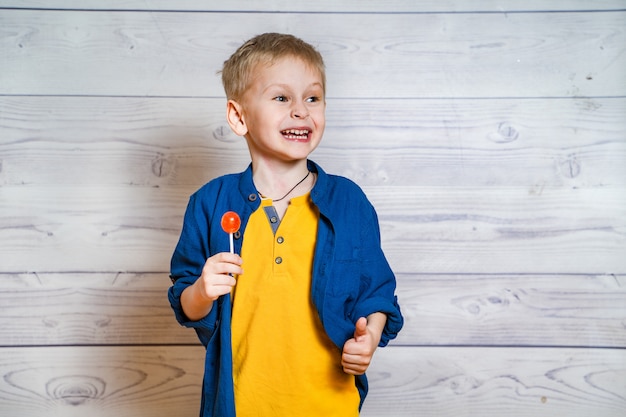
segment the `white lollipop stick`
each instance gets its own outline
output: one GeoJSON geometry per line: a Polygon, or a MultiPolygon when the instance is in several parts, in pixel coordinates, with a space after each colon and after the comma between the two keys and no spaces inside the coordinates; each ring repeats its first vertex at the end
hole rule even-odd
{"type": "Polygon", "coordinates": [[[222,217],[221,222],[222,229],[229,234],[230,252],[232,254],[234,254],[234,233],[238,231],[241,223],[241,221],[237,213],[231,211],[227,211],[222,217]]]}

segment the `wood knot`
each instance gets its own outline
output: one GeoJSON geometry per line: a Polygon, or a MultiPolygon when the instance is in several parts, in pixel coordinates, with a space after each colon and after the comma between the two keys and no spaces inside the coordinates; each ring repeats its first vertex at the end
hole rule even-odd
{"type": "Polygon", "coordinates": [[[482,384],[480,381],[473,377],[464,375],[459,375],[452,377],[449,381],[449,386],[452,391],[456,394],[460,395],[465,394],[480,387],[482,384]]]}
{"type": "Polygon", "coordinates": [[[172,172],[175,165],[175,161],[173,157],[163,155],[159,153],[152,161],[151,165],[152,173],[156,176],[160,178],[169,176],[172,172]]]}
{"type": "Polygon", "coordinates": [[[102,379],[95,377],[83,375],[69,375],[52,379],[48,382],[46,388],[49,395],[52,398],[63,401],[73,406],[79,406],[92,399],[96,399],[102,396],[105,390],[106,384],[102,379]]]}
{"type": "Polygon", "coordinates": [[[499,143],[506,143],[516,141],[519,137],[519,133],[517,129],[509,123],[505,122],[501,122],[498,126],[495,132],[493,132],[488,135],[488,139],[494,142],[499,143]]]}
{"type": "Polygon", "coordinates": [[[575,178],[580,174],[581,170],[581,165],[576,156],[572,154],[564,158],[561,158],[558,162],[558,166],[559,170],[565,177],[570,178],[575,178]]]}
{"type": "Polygon", "coordinates": [[[59,324],[58,320],[53,319],[49,318],[43,318],[42,321],[45,327],[51,328],[55,328],[59,326],[59,324]]]}
{"type": "Polygon", "coordinates": [[[95,324],[98,328],[103,328],[108,326],[111,324],[112,320],[112,318],[107,316],[96,319],[94,322],[95,324]]]}
{"type": "Polygon", "coordinates": [[[219,126],[213,130],[213,137],[217,140],[223,142],[232,142],[236,140],[235,136],[231,129],[227,126],[222,125],[220,126],[219,126]]]}

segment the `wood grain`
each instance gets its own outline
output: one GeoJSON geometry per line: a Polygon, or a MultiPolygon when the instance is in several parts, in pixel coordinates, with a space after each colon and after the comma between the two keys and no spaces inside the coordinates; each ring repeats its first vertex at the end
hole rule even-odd
{"type": "Polygon", "coordinates": [[[446,275],[411,274],[398,276],[398,295],[405,320],[405,327],[394,344],[407,345],[494,346],[615,347],[626,348],[626,275],[476,275],[468,274],[446,275]]]}
{"type": "Polygon", "coordinates": [[[42,273],[16,274],[0,274],[1,285],[0,294],[0,341],[3,346],[88,345],[145,345],[200,344],[194,331],[184,328],[177,323],[167,298],[167,290],[171,283],[167,272],[147,274],[133,273],[95,273],[65,272],[56,274],[42,273]]]}
{"type": "Polygon", "coordinates": [[[73,347],[73,354],[68,356],[66,348],[58,347],[24,348],[4,348],[0,357],[0,414],[7,416],[89,417],[197,416],[199,411],[200,391],[204,366],[202,347],[91,347],[73,347]]]}
{"type": "MultiPolygon", "coordinates": [[[[363,410],[362,416],[435,416],[440,417],[509,415],[519,417],[567,415],[577,417],[621,417],[625,408],[626,351],[618,349],[462,348],[415,348],[390,346],[377,352],[369,372],[370,392],[363,410]]],[[[201,347],[74,347],[75,355],[67,356],[65,348],[4,348],[0,360],[0,411],[3,415],[58,416],[68,417],[89,415],[94,417],[193,416],[198,414],[204,354],[201,347]]]]}
{"type": "Polygon", "coordinates": [[[0,187],[0,211],[3,225],[0,231],[0,264],[3,272],[59,272],[78,271],[101,272],[130,271],[155,272],[169,270],[169,261],[182,227],[182,218],[188,198],[188,192],[176,190],[162,190],[155,188],[113,187],[67,187],[0,187]]]}
{"type": "Polygon", "coordinates": [[[47,19],[40,19],[41,12],[36,10],[0,10],[4,59],[0,63],[0,94],[155,96],[222,96],[222,88],[216,75],[223,62],[242,41],[260,32],[275,31],[294,33],[317,46],[326,58],[329,97],[376,97],[393,98],[456,97],[562,97],[626,96],[626,84],[622,82],[626,63],[626,11],[591,13],[401,14],[349,14],[267,13],[157,13],[81,11],[47,12],[47,19]]]}
{"type": "Polygon", "coordinates": [[[200,11],[278,11],[282,12],[291,11],[322,12],[326,13],[343,12],[375,12],[379,13],[406,12],[430,13],[435,12],[494,12],[505,13],[515,11],[568,11],[605,10],[624,9],[622,0],[595,0],[592,5],[586,0],[573,0],[550,2],[539,0],[509,0],[505,3],[496,3],[479,0],[450,1],[422,0],[418,2],[402,0],[388,0],[384,3],[374,0],[319,0],[315,2],[300,2],[292,0],[274,0],[270,2],[259,2],[255,0],[230,0],[226,3],[217,5],[201,0],[178,0],[174,2],[170,0],[108,0],[104,2],[92,3],[79,0],[1,0],[0,7],[38,8],[67,10],[78,9],[149,11],[161,10],[200,11]]]}
{"type": "MultiPolygon", "coordinates": [[[[313,156],[328,171],[352,178],[363,186],[474,186],[571,187],[626,186],[626,118],[626,98],[600,98],[595,99],[517,100],[377,100],[371,99],[329,100],[325,138],[313,156]]],[[[243,169],[250,160],[245,141],[232,133],[224,120],[224,99],[181,99],[85,97],[0,97],[0,185],[46,185],[69,184],[83,185],[176,186],[198,187],[212,177],[243,169]]]]}
{"type": "Polygon", "coordinates": [[[177,241],[188,195],[212,177],[246,168],[249,157],[244,143],[225,126],[223,91],[216,71],[239,43],[260,31],[289,31],[316,45],[326,58],[329,94],[325,140],[312,157],[328,171],[350,177],[362,186],[379,212],[383,247],[398,278],[398,295],[406,320],[405,329],[390,346],[377,352],[369,372],[371,388],[362,416],[511,417],[622,417],[626,409],[626,217],[626,8],[623,0],[507,1],[271,1],[235,0],[216,5],[197,0],[114,0],[103,2],[68,0],[0,0],[0,313],[0,416],[161,417],[198,415],[204,353],[193,331],[177,325],[167,301],[169,259],[177,241]]]}
{"type": "Polygon", "coordinates": [[[406,273],[413,271],[425,272],[494,273],[518,272],[540,274],[545,273],[620,274],[626,270],[626,193],[621,189],[550,189],[541,187],[488,189],[456,188],[425,188],[389,187],[367,189],[369,196],[381,214],[383,245],[396,271],[406,273]]]}
{"type": "Polygon", "coordinates": [[[626,409],[626,349],[552,349],[430,348],[403,348],[391,347],[377,351],[370,372],[371,391],[363,410],[362,417],[385,416],[463,417],[492,416],[533,417],[538,416],[621,417],[626,409]]]}
{"type": "MultiPolygon", "coordinates": [[[[463,187],[442,189],[434,187],[374,187],[365,190],[379,211],[384,247],[395,270],[400,273],[547,273],[620,274],[626,272],[626,212],[626,195],[621,188],[602,188],[586,189],[506,188],[489,190],[463,187]]],[[[47,272],[77,271],[96,272],[155,272],[168,270],[170,257],[178,238],[189,190],[130,187],[0,187],[0,210],[3,226],[0,230],[0,272],[27,272],[32,270],[47,272]]]]}
{"type": "MultiPolygon", "coordinates": [[[[406,324],[394,345],[521,346],[626,347],[626,275],[461,275],[400,274],[398,278],[398,294],[406,324]]],[[[194,330],[182,328],[175,320],[165,294],[170,283],[166,273],[67,273],[0,274],[2,285],[0,292],[0,341],[5,346],[67,345],[70,350],[72,345],[148,345],[199,344],[194,330]]]]}

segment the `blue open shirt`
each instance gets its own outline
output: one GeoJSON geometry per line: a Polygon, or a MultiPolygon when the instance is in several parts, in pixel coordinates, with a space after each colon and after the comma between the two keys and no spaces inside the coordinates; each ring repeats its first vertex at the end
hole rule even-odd
{"type": "MultiPolygon", "coordinates": [[[[381,248],[378,219],[375,210],[360,188],[349,179],[327,174],[314,162],[308,161],[309,169],[319,175],[310,195],[320,213],[312,276],[312,299],[325,330],[335,345],[341,350],[346,341],[353,337],[357,319],[376,312],[384,313],[388,316],[379,346],[385,346],[402,328],[403,320],[395,293],[396,281],[381,248]]],[[[235,240],[235,251],[240,254],[245,228],[249,217],[260,205],[259,195],[252,180],[252,170],[250,165],[246,171],[217,178],[208,183],[191,196],[185,215],[182,232],[171,261],[171,278],[174,283],[168,292],[169,299],[178,321],[183,325],[195,329],[201,342],[206,348],[205,369],[200,417],[218,416],[235,417],[232,371],[231,325],[231,301],[229,293],[219,298],[207,316],[199,321],[190,321],[184,314],[180,301],[181,292],[198,278],[207,259],[218,252],[229,252],[229,241],[221,227],[221,216],[227,211],[235,211],[241,218],[241,233],[235,240]]],[[[362,405],[368,390],[366,375],[355,377],[362,405]]]]}

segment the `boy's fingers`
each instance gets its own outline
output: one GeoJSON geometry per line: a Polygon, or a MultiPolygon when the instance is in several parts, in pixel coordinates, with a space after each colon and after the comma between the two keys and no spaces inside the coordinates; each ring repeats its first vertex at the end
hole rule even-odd
{"type": "Polygon", "coordinates": [[[359,338],[367,335],[367,319],[364,317],[362,317],[357,320],[355,327],[354,338],[359,342],[359,338]]]}

